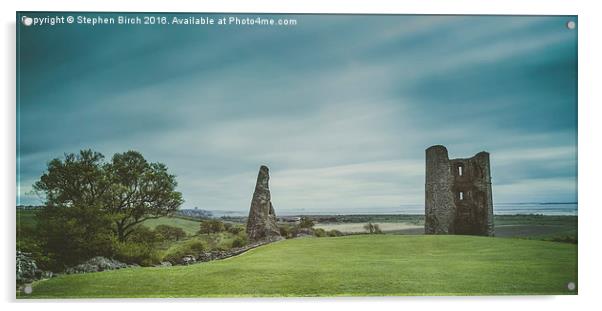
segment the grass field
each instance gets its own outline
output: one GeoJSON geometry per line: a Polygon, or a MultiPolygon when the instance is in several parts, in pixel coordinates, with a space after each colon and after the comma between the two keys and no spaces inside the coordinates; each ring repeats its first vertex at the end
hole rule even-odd
{"type": "MultiPolygon", "coordinates": [[[[495,215],[494,219],[495,227],[495,236],[500,237],[523,238],[545,240],[566,240],[577,241],[578,220],[577,216],[520,215],[495,215]]],[[[346,215],[342,216],[315,216],[320,220],[315,228],[322,228],[326,230],[336,229],[344,233],[358,233],[365,232],[364,225],[368,222],[372,222],[378,224],[383,231],[388,233],[418,235],[419,234],[424,234],[424,215],[346,215]]]]}
{"type": "Polygon", "coordinates": [[[157,219],[150,219],[143,222],[143,226],[144,225],[152,229],[159,225],[168,225],[182,228],[188,235],[192,235],[196,234],[199,229],[200,222],[198,221],[181,218],[175,217],[162,217],[157,219]]]}
{"type": "MultiPolygon", "coordinates": [[[[325,224],[319,224],[315,225],[315,228],[321,228],[325,230],[338,230],[344,233],[364,233],[367,231],[364,227],[365,223],[329,223],[325,224]]],[[[409,223],[400,223],[376,223],[383,232],[403,232],[408,231],[412,229],[418,230],[424,232],[424,225],[417,225],[409,223]]]]}
{"type": "Polygon", "coordinates": [[[34,283],[32,295],[20,294],[19,298],[144,297],[302,296],[426,295],[551,294],[576,294],[566,289],[568,281],[577,283],[577,246],[573,244],[530,240],[459,236],[359,235],[333,238],[313,238],[286,240],[257,248],[234,258],[193,265],[162,268],[136,268],[78,275],[66,275],[34,283]]]}

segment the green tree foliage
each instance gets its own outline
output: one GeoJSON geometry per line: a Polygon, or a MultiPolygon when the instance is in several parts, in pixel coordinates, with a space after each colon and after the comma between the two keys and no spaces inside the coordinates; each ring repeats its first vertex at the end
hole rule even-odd
{"type": "Polygon", "coordinates": [[[293,229],[294,228],[289,225],[280,225],[279,227],[280,235],[285,238],[292,238],[293,236],[293,232],[292,234],[293,229]]]}
{"type": "Polygon", "coordinates": [[[217,233],[225,231],[225,226],[223,222],[222,221],[211,219],[213,220],[207,220],[201,221],[200,226],[200,228],[198,232],[200,234],[208,234],[217,233]]]}
{"type": "Polygon", "coordinates": [[[205,244],[201,241],[192,239],[187,241],[180,243],[175,244],[166,251],[163,257],[163,260],[168,261],[172,263],[176,263],[183,257],[187,255],[197,255],[205,250],[205,244]]]}
{"type": "Polygon", "coordinates": [[[227,228],[227,231],[232,234],[235,235],[237,235],[243,232],[244,230],[245,229],[241,226],[230,226],[230,228],[227,228]]]}
{"type": "Polygon", "coordinates": [[[76,265],[87,259],[97,256],[110,256],[113,252],[114,233],[111,228],[112,220],[95,205],[83,207],[79,206],[64,207],[49,206],[36,213],[38,225],[38,235],[40,243],[47,261],[44,268],[55,270],[60,270],[68,266],[76,265]]]}
{"type": "Polygon", "coordinates": [[[161,257],[158,251],[154,248],[152,244],[148,243],[139,243],[129,240],[124,242],[116,241],[115,246],[114,257],[118,260],[130,264],[138,264],[142,266],[151,266],[160,262],[161,257]]]}
{"type": "Polygon", "coordinates": [[[327,235],[330,237],[336,237],[341,236],[344,234],[341,231],[334,229],[329,231],[328,230],[327,235]]]}
{"type": "Polygon", "coordinates": [[[141,225],[136,227],[129,236],[128,240],[135,243],[152,245],[163,240],[163,237],[155,231],[145,226],[141,225]]]}
{"type": "Polygon", "coordinates": [[[95,256],[111,256],[116,249],[115,239],[123,243],[137,229],[139,224],[148,219],[167,215],[175,211],[183,202],[181,193],[175,191],[176,183],[175,176],[168,173],[165,165],[158,163],[148,163],[139,152],[131,151],[114,155],[110,162],[105,162],[102,154],[89,150],[83,150],[76,154],[65,154],[64,159],[53,159],[48,163],[46,171],[33,186],[35,191],[45,196],[45,206],[36,214],[37,230],[39,244],[48,260],[48,266],[56,270],[66,266],[73,265],[95,256]]]}
{"type": "Polygon", "coordinates": [[[148,163],[140,153],[133,151],[114,155],[111,163],[105,166],[105,171],[110,183],[108,201],[106,207],[115,220],[116,233],[121,242],[132,232],[134,226],[148,219],[157,218],[168,215],[176,211],[183,202],[181,193],[175,190],[177,183],[174,175],[168,174],[166,165],[159,163],[148,163]]]}
{"type": "Polygon", "coordinates": [[[307,217],[302,217],[300,221],[299,226],[301,228],[313,228],[314,224],[315,225],[314,221],[307,217]]]}
{"type": "Polygon", "coordinates": [[[178,241],[183,238],[186,237],[186,233],[182,228],[173,226],[167,225],[162,224],[155,227],[154,231],[161,236],[163,240],[178,241]]]}
{"type": "Polygon", "coordinates": [[[34,190],[45,194],[47,208],[52,209],[56,208],[61,209],[69,208],[92,209],[110,218],[113,223],[112,229],[120,241],[125,241],[137,225],[148,219],[157,218],[171,214],[183,203],[182,194],[175,190],[177,183],[174,175],[169,174],[164,164],[147,162],[141,154],[135,151],[115,154],[110,163],[103,162],[104,156],[100,153],[89,150],[83,150],[78,154],[66,154],[64,160],[54,159],[49,162],[47,170],[34,185],[34,190]]]}
{"type": "Polygon", "coordinates": [[[248,240],[246,236],[238,236],[240,237],[236,237],[232,242],[232,248],[235,248],[242,247],[248,244],[248,240]]]}
{"type": "Polygon", "coordinates": [[[321,228],[316,228],[318,229],[313,229],[314,236],[319,237],[326,237],[327,235],[327,234],[325,230],[321,228]]]}

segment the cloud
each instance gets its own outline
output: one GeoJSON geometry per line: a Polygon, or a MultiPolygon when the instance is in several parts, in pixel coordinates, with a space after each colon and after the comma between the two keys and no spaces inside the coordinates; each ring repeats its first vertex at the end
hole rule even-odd
{"type": "Polygon", "coordinates": [[[574,201],[576,196],[576,33],[564,28],[565,17],[499,16],[399,16],[299,15],[300,26],[292,28],[114,28],[56,28],[52,31],[22,33],[20,44],[20,112],[18,124],[21,189],[19,196],[24,202],[40,202],[25,191],[43,172],[47,160],[84,148],[93,148],[107,155],[132,149],[142,152],[149,161],[164,163],[176,174],[187,205],[208,209],[247,211],[259,165],[266,164],[271,167],[273,196],[277,209],[366,209],[423,203],[424,185],[424,149],[433,144],[445,144],[453,157],[469,157],[484,149],[491,153],[495,200],[502,202],[539,201],[574,201]],[[49,51],[43,58],[32,49],[49,51]]]}

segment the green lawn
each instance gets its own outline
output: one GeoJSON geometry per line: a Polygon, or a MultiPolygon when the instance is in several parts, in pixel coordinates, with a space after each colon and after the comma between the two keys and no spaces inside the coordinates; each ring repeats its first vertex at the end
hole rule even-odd
{"type": "MultiPolygon", "coordinates": [[[[80,275],[68,275],[34,283],[32,297],[39,298],[94,297],[212,297],[235,296],[329,296],[400,295],[519,294],[575,294],[567,289],[567,282],[577,282],[577,246],[573,244],[519,239],[454,236],[358,235],[333,238],[311,238],[287,240],[260,247],[234,258],[193,265],[164,268],[137,268],[80,275]]],[[[25,298],[25,293],[18,298],[25,298]]]]}

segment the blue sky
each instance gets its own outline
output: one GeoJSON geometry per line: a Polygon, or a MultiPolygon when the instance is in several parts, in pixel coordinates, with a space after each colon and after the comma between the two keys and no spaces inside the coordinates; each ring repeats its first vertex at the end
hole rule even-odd
{"type": "Polygon", "coordinates": [[[87,26],[65,25],[19,28],[19,79],[18,152],[20,184],[17,203],[38,204],[41,199],[30,190],[50,159],[88,147],[107,155],[132,149],[140,151],[149,161],[165,163],[176,176],[187,207],[221,210],[247,211],[260,164],[271,168],[271,190],[276,209],[302,209],[321,210],[385,208],[424,202],[424,149],[437,143],[447,146],[451,157],[469,157],[482,150],[491,152],[494,202],[576,202],[577,132],[577,30],[566,29],[566,22],[576,17],[516,16],[389,16],[301,15],[275,17],[297,18],[298,25],[289,27],[243,26],[87,26]]]}

